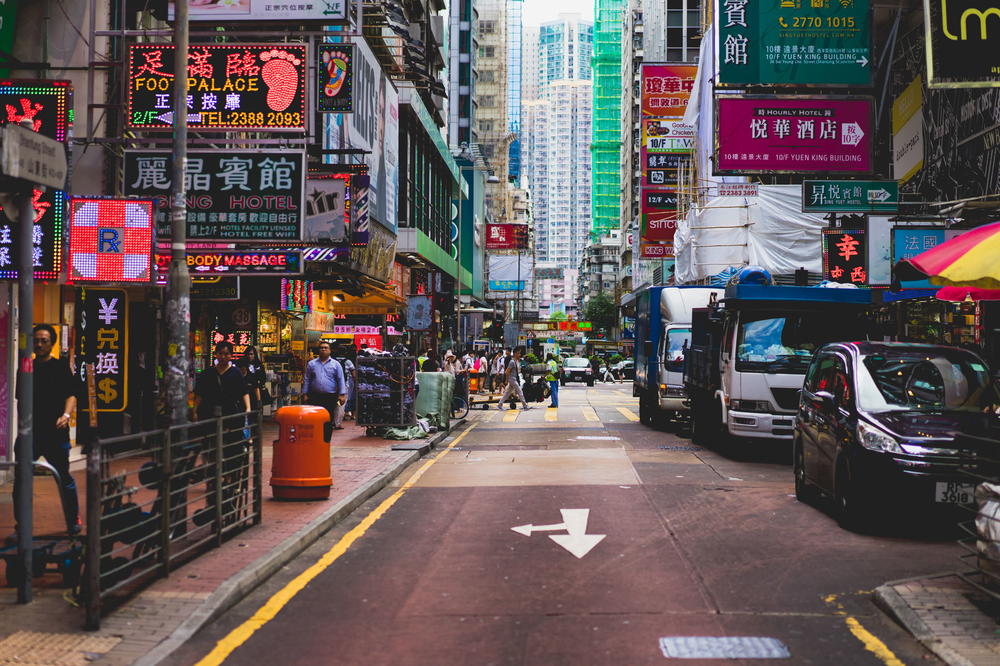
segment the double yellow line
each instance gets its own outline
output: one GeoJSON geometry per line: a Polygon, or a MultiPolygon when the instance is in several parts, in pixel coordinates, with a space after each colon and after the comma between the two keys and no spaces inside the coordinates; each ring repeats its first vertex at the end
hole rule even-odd
{"type": "Polygon", "coordinates": [[[296,577],[275,594],[247,620],[217,642],[213,650],[198,662],[198,666],[213,666],[223,663],[229,655],[251,638],[253,634],[274,618],[302,589],[337,560],[383,516],[408,490],[414,486],[428,469],[451,450],[478,425],[472,424],[437,455],[427,461],[395,492],[371,512],[355,527],[346,534],[329,550],[307,569],[296,577]]]}

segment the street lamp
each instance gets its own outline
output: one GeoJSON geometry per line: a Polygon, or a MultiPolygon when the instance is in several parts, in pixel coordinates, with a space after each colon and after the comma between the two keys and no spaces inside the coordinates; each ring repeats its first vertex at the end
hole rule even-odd
{"type": "MultiPolygon", "coordinates": [[[[493,174],[491,169],[477,166],[473,163],[468,165],[459,165],[460,178],[457,214],[457,283],[458,283],[456,312],[458,321],[458,331],[460,340],[464,345],[465,339],[462,318],[462,294],[463,290],[462,267],[462,236],[463,224],[462,203],[463,199],[462,186],[465,172],[485,172],[489,173],[485,183],[492,184],[497,184],[501,182],[500,178],[493,174]]],[[[476,156],[471,152],[468,142],[462,142],[458,153],[453,154],[455,158],[466,160],[474,163],[476,156]]]]}

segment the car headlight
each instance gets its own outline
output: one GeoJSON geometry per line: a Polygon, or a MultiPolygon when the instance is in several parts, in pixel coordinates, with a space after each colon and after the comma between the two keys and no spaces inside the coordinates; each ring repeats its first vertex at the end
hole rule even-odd
{"type": "Polygon", "coordinates": [[[763,413],[768,413],[772,411],[771,404],[765,400],[732,400],[730,404],[730,410],[737,411],[763,413]]]}
{"type": "Polygon", "coordinates": [[[866,449],[879,452],[899,453],[903,453],[898,441],[892,436],[880,429],[863,421],[859,421],[857,425],[857,435],[859,443],[866,449]]]}

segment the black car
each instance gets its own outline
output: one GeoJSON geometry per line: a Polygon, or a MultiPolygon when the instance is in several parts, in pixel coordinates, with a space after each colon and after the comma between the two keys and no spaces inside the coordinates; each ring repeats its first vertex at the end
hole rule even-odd
{"type": "MultiPolygon", "coordinates": [[[[996,437],[1000,394],[985,363],[973,353],[953,347],[917,344],[856,342],[827,344],[818,350],[807,372],[795,425],[793,452],[796,497],[804,501],[812,498],[816,489],[834,498],[840,525],[854,529],[870,527],[872,516],[891,506],[903,507],[911,514],[914,507],[931,508],[973,502],[974,479],[959,472],[959,466],[984,472],[982,444],[996,437]]],[[[988,459],[999,456],[988,450],[988,459]]]]}
{"type": "Polygon", "coordinates": [[[572,357],[565,360],[562,367],[562,373],[560,379],[561,385],[565,385],[567,382],[576,381],[586,382],[588,386],[594,386],[595,377],[590,360],[579,357],[572,357]]]}

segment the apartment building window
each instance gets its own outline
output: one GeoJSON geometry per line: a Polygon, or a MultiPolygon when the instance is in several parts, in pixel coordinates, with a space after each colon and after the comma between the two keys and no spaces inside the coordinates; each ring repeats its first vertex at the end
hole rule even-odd
{"type": "Polygon", "coordinates": [[[482,34],[491,34],[496,32],[497,22],[492,20],[482,20],[479,22],[480,32],[482,34]]]}

